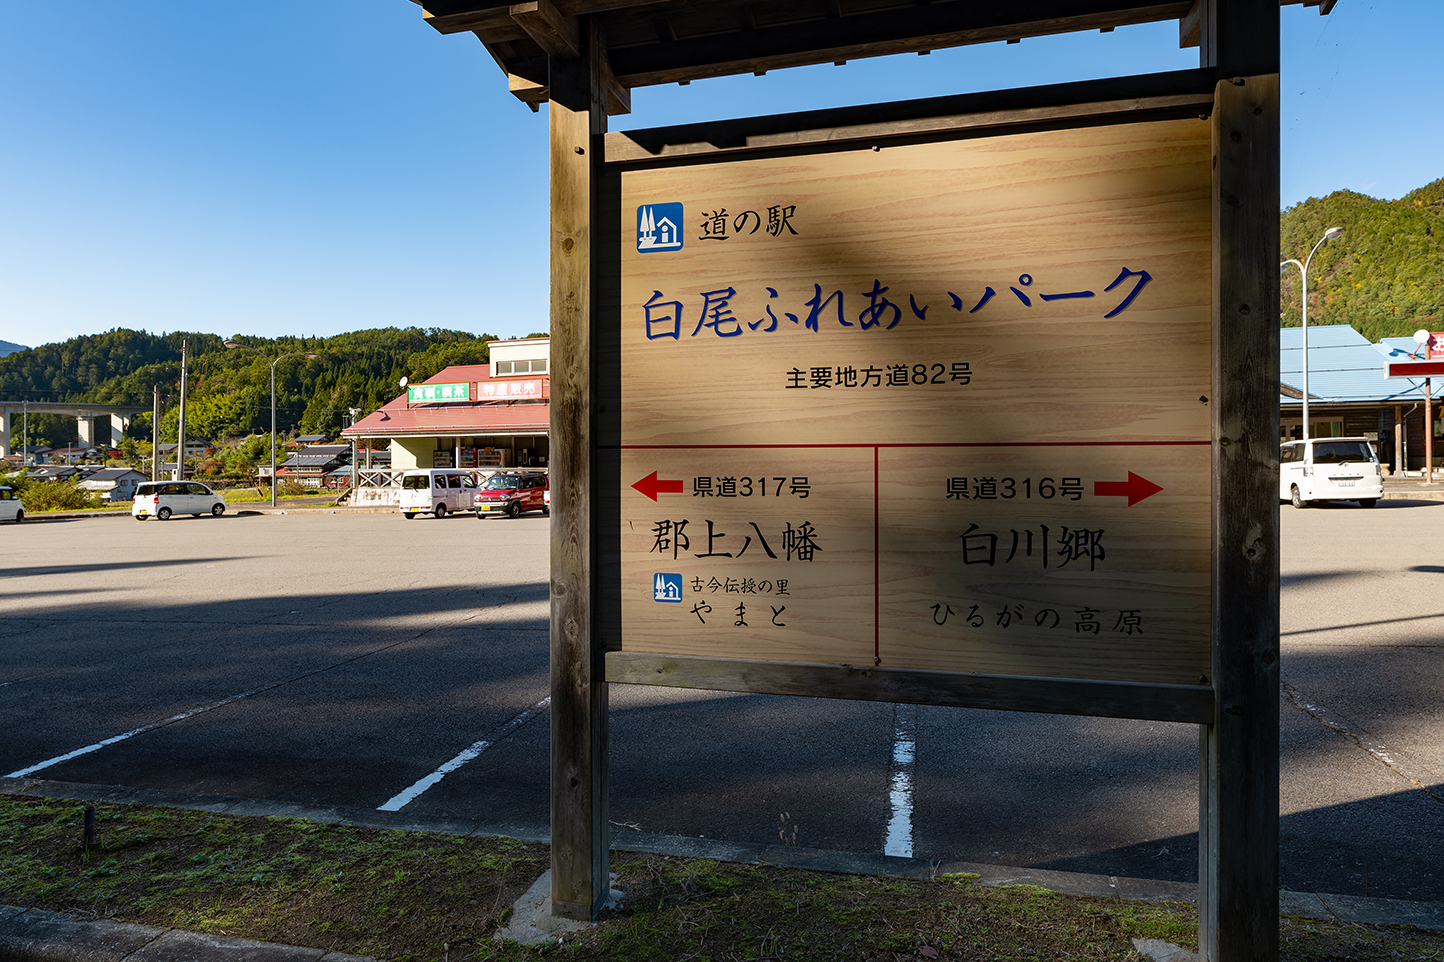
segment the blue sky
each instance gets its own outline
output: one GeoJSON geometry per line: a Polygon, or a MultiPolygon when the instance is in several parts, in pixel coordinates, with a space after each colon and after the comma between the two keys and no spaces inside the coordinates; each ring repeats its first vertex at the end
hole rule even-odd
{"type": "MultiPolygon", "coordinates": [[[[29,346],[119,327],[273,336],[318,335],[388,325],[450,328],[509,336],[547,329],[546,109],[535,115],[506,93],[503,76],[474,37],[437,35],[407,0],[256,0],[227,4],[155,0],[72,0],[61,8],[19,0],[0,0],[0,338],[29,346]]],[[[1391,199],[1444,175],[1444,113],[1435,39],[1444,32],[1444,4],[1437,0],[1341,0],[1328,18],[1301,6],[1283,7],[1283,204],[1345,188],[1391,199]]],[[[617,129],[1185,68],[1197,65],[1197,51],[1177,49],[1177,23],[1115,30],[809,68],[634,91],[634,114],[611,119],[617,129]]]]}

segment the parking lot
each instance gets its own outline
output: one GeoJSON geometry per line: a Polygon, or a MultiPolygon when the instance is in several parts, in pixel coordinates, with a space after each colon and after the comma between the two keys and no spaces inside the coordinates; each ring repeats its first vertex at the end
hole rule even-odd
{"type": "MultiPolygon", "coordinates": [[[[548,823],[548,519],[403,518],[393,514],[227,515],[223,518],[36,520],[0,528],[0,776],[262,799],[305,807],[402,811],[417,821],[461,821],[524,834],[544,834],[548,823]]],[[[618,844],[634,833],[766,843],[1189,881],[1196,877],[1197,731],[1193,726],[616,686],[612,693],[611,819],[618,844]],[[894,747],[905,737],[916,745],[900,802],[894,747]]],[[[1435,597],[1444,569],[1431,528],[1444,524],[1444,503],[1386,501],[1375,507],[1283,508],[1282,868],[1285,889],[1444,901],[1444,720],[1437,697],[1444,682],[1444,602],[1435,597]]]]}

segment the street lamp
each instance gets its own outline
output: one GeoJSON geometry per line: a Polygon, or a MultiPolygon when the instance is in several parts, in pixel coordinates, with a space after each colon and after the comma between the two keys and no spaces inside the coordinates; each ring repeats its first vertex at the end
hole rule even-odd
{"type": "MultiPolygon", "coordinates": [[[[304,357],[308,359],[315,359],[320,355],[310,352],[294,352],[281,355],[272,360],[268,359],[270,364],[271,408],[271,437],[270,441],[271,457],[271,506],[275,508],[277,501],[277,488],[275,444],[276,438],[276,401],[275,378],[276,366],[279,361],[291,357],[304,357]]],[[[237,349],[248,350],[259,354],[264,358],[264,354],[257,349],[234,341],[224,341],[224,346],[228,349],[237,349]]]]}
{"type": "Polygon", "coordinates": [[[1308,300],[1307,277],[1308,266],[1314,254],[1325,241],[1337,238],[1343,234],[1343,227],[1332,227],[1327,229],[1302,263],[1295,259],[1288,259],[1280,263],[1280,270],[1291,264],[1300,269],[1301,273],[1302,303],[1302,423],[1304,440],[1309,440],[1308,338],[1307,333],[1308,316],[1307,309],[1308,300]]]}

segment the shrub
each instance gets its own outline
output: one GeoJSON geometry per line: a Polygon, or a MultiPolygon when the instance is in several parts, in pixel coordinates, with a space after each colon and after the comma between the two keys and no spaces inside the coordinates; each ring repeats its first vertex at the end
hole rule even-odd
{"type": "Polygon", "coordinates": [[[83,510],[99,508],[102,504],[99,494],[80,488],[77,482],[65,482],[53,481],[29,483],[21,494],[21,499],[26,511],[33,513],[62,510],[83,510]]]}
{"type": "Polygon", "coordinates": [[[321,493],[318,489],[308,487],[300,482],[293,479],[282,479],[277,490],[278,497],[299,497],[321,493]]]}

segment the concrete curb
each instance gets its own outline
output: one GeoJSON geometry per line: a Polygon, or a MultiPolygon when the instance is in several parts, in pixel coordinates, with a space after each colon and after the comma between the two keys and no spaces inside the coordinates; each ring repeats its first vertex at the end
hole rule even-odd
{"type": "Polygon", "coordinates": [[[360,956],[292,946],[99,919],[85,920],[54,912],[0,905],[0,962],[190,962],[372,962],[376,960],[360,956]]]}

